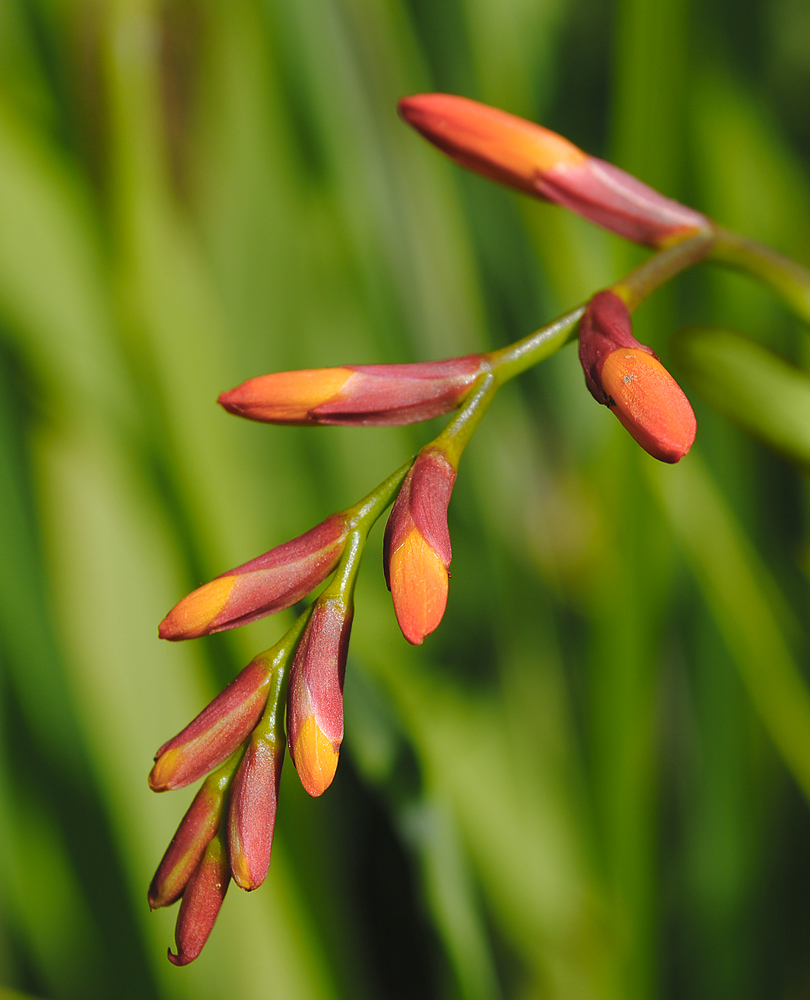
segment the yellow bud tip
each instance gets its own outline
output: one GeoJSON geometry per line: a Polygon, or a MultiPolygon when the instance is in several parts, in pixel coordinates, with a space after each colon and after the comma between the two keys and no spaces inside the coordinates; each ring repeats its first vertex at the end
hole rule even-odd
{"type": "Polygon", "coordinates": [[[171,789],[171,779],[176,770],[178,753],[176,747],[166,751],[156,760],[148,777],[149,788],[157,793],[171,789]]]}
{"type": "Polygon", "coordinates": [[[306,791],[313,797],[320,796],[332,783],[336,771],[339,754],[334,748],[332,743],[321,730],[313,715],[309,715],[300,730],[293,749],[293,759],[301,782],[306,791]]]}
{"type": "Polygon", "coordinates": [[[237,579],[236,575],[228,575],[216,579],[204,585],[185,597],[172,609],[159,626],[159,637],[168,640],[182,640],[196,638],[209,633],[213,624],[224,608],[237,579]]]}
{"type": "Polygon", "coordinates": [[[696,420],[689,402],[677,383],[658,360],[642,350],[635,348],[620,348],[608,355],[601,372],[602,387],[609,397],[609,404],[622,424],[639,444],[650,454],[662,462],[677,463],[690,449],[696,435],[696,420]]]}
{"type": "Polygon", "coordinates": [[[252,891],[257,888],[261,883],[254,880],[250,871],[243,857],[237,856],[231,858],[231,875],[236,885],[240,888],[246,891],[252,891]]]}
{"type": "Polygon", "coordinates": [[[310,411],[332,400],[355,372],[343,367],[329,368],[273,373],[251,379],[239,386],[220,395],[218,401],[229,412],[261,421],[283,423],[306,423],[311,421],[310,411]]]}
{"type": "Polygon", "coordinates": [[[461,164],[495,180],[521,188],[535,194],[533,185],[537,172],[580,165],[588,159],[587,154],[561,136],[543,127],[511,114],[466,98],[446,94],[434,93],[416,95],[401,100],[399,106],[402,117],[439,148],[461,164]]]}
{"type": "Polygon", "coordinates": [[[428,544],[418,529],[414,528],[390,557],[390,583],[396,617],[405,638],[412,644],[421,644],[426,636],[437,628],[443,617],[447,603],[449,574],[438,554],[428,544]]]}

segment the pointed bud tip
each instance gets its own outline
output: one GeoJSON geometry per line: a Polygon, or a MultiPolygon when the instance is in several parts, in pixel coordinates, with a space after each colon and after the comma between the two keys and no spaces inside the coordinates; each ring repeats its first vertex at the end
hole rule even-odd
{"type": "Polygon", "coordinates": [[[247,869],[241,870],[236,865],[232,865],[232,878],[237,887],[247,892],[251,892],[263,885],[264,879],[260,881],[253,879],[250,873],[247,869]]]}
{"type": "Polygon", "coordinates": [[[689,452],[696,435],[696,420],[689,401],[675,380],[656,358],[642,349],[621,348],[608,355],[601,370],[602,385],[609,398],[609,405],[625,428],[646,451],[660,461],[672,464],[676,463],[689,452]]]}
{"type": "Polygon", "coordinates": [[[273,373],[253,378],[232,389],[220,394],[218,401],[228,412],[251,419],[265,422],[287,424],[304,424],[316,422],[311,411],[333,399],[353,374],[353,370],[343,367],[338,367],[273,373]]]}
{"type": "Polygon", "coordinates": [[[175,605],[160,624],[158,632],[160,638],[172,641],[176,641],[196,638],[209,633],[215,629],[216,621],[223,611],[237,579],[235,575],[229,574],[215,579],[198,588],[175,605]]]}
{"type": "Polygon", "coordinates": [[[449,575],[446,567],[439,555],[428,543],[417,527],[413,529],[391,556],[389,579],[396,617],[404,636],[410,644],[418,645],[438,627],[444,614],[448,596],[449,575]]]}
{"type": "Polygon", "coordinates": [[[339,756],[339,747],[336,751],[331,740],[323,733],[313,715],[309,715],[302,726],[295,743],[292,754],[294,763],[303,787],[312,797],[318,797],[331,785],[336,772],[339,756]]]}
{"type": "Polygon", "coordinates": [[[173,788],[172,777],[177,767],[177,750],[172,748],[158,754],[148,777],[148,784],[150,789],[155,792],[164,792],[173,788]]]}

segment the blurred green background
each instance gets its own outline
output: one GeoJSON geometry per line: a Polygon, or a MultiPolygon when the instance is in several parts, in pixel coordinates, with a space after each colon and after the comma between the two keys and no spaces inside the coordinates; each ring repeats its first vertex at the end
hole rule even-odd
{"type": "MultiPolygon", "coordinates": [[[[554,207],[530,202],[459,170],[396,119],[396,98],[426,89],[461,93],[536,119],[725,223],[810,263],[810,6],[799,0],[179,0],[0,0],[0,657],[0,997],[163,998],[639,1000],[655,998],[796,1000],[810,996],[810,739],[807,492],[801,475],[711,410],[674,362],[699,415],[698,443],[679,467],[659,467],[587,393],[572,346],[503,390],[466,453],[451,508],[454,561],[448,616],[423,648],[410,648],[398,632],[382,577],[377,527],[362,570],[346,686],[346,741],[334,787],[313,802],[286,765],[270,877],[259,893],[231,891],[202,958],[182,971],[165,961],[176,911],[148,912],[145,887],[193,791],[155,797],[145,786],[151,758],[253,654],[281,635],[285,616],[184,645],[159,644],[155,626],[172,604],[195,585],[287,539],[362,496],[440,427],[320,430],[256,426],[216,407],[216,393],[254,375],[285,368],[434,359],[506,345],[613,281],[644,254],[554,207]]],[[[733,326],[799,364],[810,359],[807,330],[752,282],[707,265],[666,288],[638,312],[638,337],[670,361],[669,336],[687,322],[733,326]]]]}

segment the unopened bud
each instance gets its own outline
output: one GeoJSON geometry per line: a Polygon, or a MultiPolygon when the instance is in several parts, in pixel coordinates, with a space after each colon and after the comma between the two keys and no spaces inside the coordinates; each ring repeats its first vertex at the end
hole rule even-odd
{"type": "Polygon", "coordinates": [[[226,760],[248,736],[260,718],[267,700],[271,661],[266,653],[254,659],[187,727],[158,750],[149,779],[149,785],[155,792],[181,788],[197,780],[226,760]]]}
{"type": "Polygon", "coordinates": [[[343,685],[352,618],[352,607],[341,598],[323,598],[317,603],[297,650],[290,673],[287,717],[289,750],[302,783],[309,795],[318,796],[328,788],[334,777],[343,736],[343,685]]]}
{"type": "Polygon", "coordinates": [[[334,514],[304,534],[220,576],[187,595],[169,613],[159,626],[159,636],[164,639],[183,640],[233,628],[290,607],[323,582],[335,568],[342,552],[347,534],[346,520],[342,515],[334,514]]]}
{"type": "Polygon", "coordinates": [[[199,790],[182,820],[159,865],[148,891],[148,902],[152,909],[168,906],[179,898],[200,862],[207,846],[219,829],[223,806],[224,795],[228,785],[230,775],[224,776],[220,773],[209,778],[199,790]]]}
{"type": "Polygon", "coordinates": [[[436,629],[444,615],[448,593],[449,569],[452,553],[447,517],[447,511],[457,472],[440,449],[429,448],[420,453],[402,486],[387,523],[384,540],[384,567],[398,622],[405,638],[413,644],[421,644],[426,636],[436,629]]]}
{"type": "Polygon", "coordinates": [[[666,197],[621,169],[587,154],[556,133],[518,117],[463,97],[436,93],[415,95],[399,101],[401,116],[431,142],[461,165],[491,179],[562,206],[617,234],[645,245],[660,247],[674,240],[711,227],[709,220],[700,213],[666,197]]]}
{"type": "Polygon", "coordinates": [[[253,378],[219,396],[219,403],[230,412],[254,420],[278,424],[363,425],[404,425],[443,415],[456,407],[487,365],[485,355],[471,355],[442,361],[407,364],[368,365],[274,373],[253,378]]]}
{"type": "Polygon", "coordinates": [[[185,966],[199,956],[213,928],[226,894],[230,878],[227,856],[222,838],[218,835],[209,842],[199,865],[186,886],[180,906],[175,932],[177,954],[168,951],[169,960],[176,966],[185,966]]]}
{"type": "Polygon", "coordinates": [[[279,786],[285,749],[283,732],[254,732],[233,782],[230,795],[228,826],[228,845],[232,877],[239,887],[248,891],[258,888],[266,878],[269,868],[277,807],[279,786]]]}
{"type": "Polygon", "coordinates": [[[696,435],[696,420],[686,396],[649,347],[639,343],[632,334],[632,323],[626,304],[612,291],[602,291],[592,298],[580,323],[579,354],[588,388],[597,401],[609,407],[632,436],[649,454],[663,462],[675,463],[688,453],[696,435]]]}

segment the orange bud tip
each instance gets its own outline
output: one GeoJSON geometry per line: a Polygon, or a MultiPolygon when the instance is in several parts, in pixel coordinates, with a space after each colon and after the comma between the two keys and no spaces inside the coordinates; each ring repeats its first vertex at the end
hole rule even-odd
{"type": "Polygon", "coordinates": [[[338,367],[275,373],[250,379],[235,388],[220,394],[218,401],[229,413],[261,421],[286,424],[306,424],[316,422],[310,411],[333,400],[353,373],[350,369],[338,367]]]}
{"type": "Polygon", "coordinates": [[[313,715],[309,715],[304,722],[296,740],[292,755],[300,779],[305,790],[313,797],[318,797],[332,784],[337,768],[339,753],[331,741],[319,727],[313,715]]]}
{"type": "Polygon", "coordinates": [[[667,463],[676,463],[689,452],[696,434],[696,421],[691,405],[677,383],[657,359],[643,349],[621,348],[614,351],[605,359],[601,374],[602,386],[608,397],[608,405],[635,440],[653,457],[667,463]]]}
{"type": "Polygon", "coordinates": [[[412,644],[421,644],[426,636],[434,631],[441,622],[447,604],[449,575],[445,565],[438,554],[427,542],[419,530],[414,528],[393,553],[390,560],[390,584],[396,617],[405,638],[412,644]]]}
{"type": "Polygon", "coordinates": [[[463,166],[487,177],[537,196],[536,179],[538,173],[554,168],[564,168],[585,163],[587,155],[572,143],[552,131],[508,113],[466,98],[442,93],[427,93],[404,98],[399,103],[400,115],[434,145],[463,166]]]}
{"type": "Polygon", "coordinates": [[[226,575],[215,579],[194,591],[179,602],[162,621],[159,627],[159,638],[174,641],[196,638],[208,633],[225,606],[237,579],[236,575],[226,575]]]}

